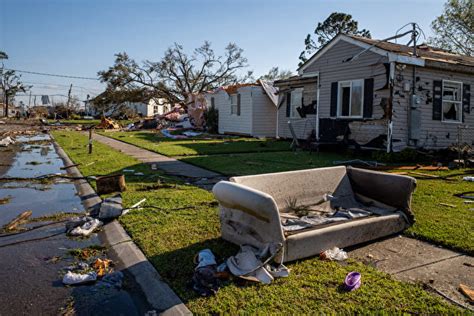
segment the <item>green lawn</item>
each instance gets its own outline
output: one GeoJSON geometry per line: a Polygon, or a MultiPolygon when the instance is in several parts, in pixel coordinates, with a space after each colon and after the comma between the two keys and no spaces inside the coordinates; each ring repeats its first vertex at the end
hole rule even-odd
{"type": "MultiPolygon", "coordinates": [[[[407,235],[432,242],[443,246],[468,253],[474,255],[474,210],[473,212],[474,204],[465,204],[463,199],[453,196],[453,194],[469,191],[474,191],[474,183],[463,181],[461,175],[451,178],[455,181],[433,180],[417,180],[417,187],[412,202],[412,207],[415,214],[416,223],[405,232],[407,235]],[[455,207],[443,206],[438,203],[444,203],[456,206],[455,207]]],[[[453,170],[455,171],[435,172],[431,172],[428,174],[439,175],[445,175],[458,173],[469,170],[453,170]]]]}
{"type": "Polygon", "coordinates": [[[298,151],[294,152],[276,152],[220,155],[206,156],[183,157],[179,160],[230,176],[258,174],[276,172],[322,167],[333,166],[333,162],[337,160],[346,160],[351,158],[340,154],[323,152],[318,154],[305,151],[298,151]]]}
{"type": "Polygon", "coordinates": [[[182,140],[175,140],[164,137],[158,132],[146,131],[138,131],[134,132],[98,132],[101,134],[113,138],[168,156],[214,155],[215,154],[238,153],[280,151],[290,151],[290,143],[286,141],[266,140],[262,140],[254,138],[232,137],[206,139],[198,137],[182,140]]]}
{"type": "Polygon", "coordinates": [[[219,226],[216,203],[211,193],[204,190],[168,179],[159,181],[159,174],[151,171],[148,167],[121,153],[98,143],[94,143],[94,153],[88,156],[86,147],[87,137],[76,132],[55,131],[53,135],[75,163],[82,163],[79,167],[84,175],[109,174],[127,168],[145,172],[145,177],[136,177],[126,176],[128,189],[123,195],[125,205],[129,206],[143,198],[147,198],[146,204],[161,208],[161,210],[147,208],[133,211],[120,219],[125,228],[166,281],[176,292],[193,312],[198,314],[249,313],[269,314],[334,313],[411,313],[434,314],[461,313],[458,309],[422,289],[420,285],[404,283],[395,280],[386,274],[352,260],[345,264],[321,261],[316,258],[298,261],[288,265],[291,270],[290,278],[279,279],[272,285],[225,283],[215,296],[207,298],[198,297],[187,285],[193,274],[193,257],[200,249],[209,248],[221,259],[235,253],[237,249],[219,238],[219,226]],[[351,271],[359,271],[362,275],[362,287],[354,292],[345,292],[339,289],[345,275],[351,271]],[[96,163],[88,165],[92,160],[96,163]]]}

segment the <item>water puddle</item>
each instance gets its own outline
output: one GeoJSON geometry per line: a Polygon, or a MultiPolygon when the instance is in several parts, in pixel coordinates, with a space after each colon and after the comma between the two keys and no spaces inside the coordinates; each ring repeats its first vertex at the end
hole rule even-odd
{"type": "MultiPolygon", "coordinates": [[[[76,194],[76,190],[73,183],[62,179],[56,179],[58,180],[50,183],[40,183],[36,181],[27,180],[23,181],[8,181],[0,182],[0,199],[9,198],[7,203],[0,205],[0,226],[2,226],[24,211],[29,210],[33,212],[33,217],[38,217],[52,214],[60,212],[77,212],[79,213],[84,211],[81,200],[76,194]]],[[[8,164],[10,165],[2,177],[7,178],[33,178],[50,174],[65,173],[65,171],[60,169],[64,165],[51,142],[50,136],[46,134],[40,134],[32,136],[22,136],[16,137],[17,144],[15,154],[13,158],[8,164]]]]}

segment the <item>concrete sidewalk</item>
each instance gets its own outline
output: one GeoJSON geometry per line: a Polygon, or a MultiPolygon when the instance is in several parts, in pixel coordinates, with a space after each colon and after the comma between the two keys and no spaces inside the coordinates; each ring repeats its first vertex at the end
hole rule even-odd
{"type": "Polygon", "coordinates": [[[165,172],[166,174],[185,178],[193,184],[208,190],[212,189],[213,185],[219,181],[227,179],[225,176],[166,156],[117,140],[101,135],[94,133],[93,135],[93,139],[133,157],[142,162],[152,164],[156,164],[157,168],[165,172]]]}
{"type": "Polygon", "coordinates": [[[458,289],[461,283],[467,285],[471,288],[474,288],[474,257],[446,249],[415,239],[402,236],[398,236],[383,240],[370,243],[370,244],[349,251],[349,257],[355,258],[380,270],[390,274],[395,278],[399,280],[413,282],[421,282],[436,293],[460,304],[469,309],[474,310],[472,305],[470,305],[466,297],[461,294],[458,289]]]}

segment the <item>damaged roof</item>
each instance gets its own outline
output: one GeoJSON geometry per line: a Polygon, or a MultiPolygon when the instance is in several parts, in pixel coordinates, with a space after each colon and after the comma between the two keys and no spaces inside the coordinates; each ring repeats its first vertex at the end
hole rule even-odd
{"type": "MultiPolygon", "coordinates": [[[[474,57],[467,56],[456,54],[451,53],[447,51],[424,44],[420,44],[422,45],[417,45],[417,57],[430,60],[449,63],[460,64],[470,66],[474,66],[474,57]]],[[[376,40],[358,36],[350,35],[345,35],[354,39],[387,51],[407,56],[413,57],[413,46],[409,46],[385,41],[376,40]]]]}
{"type": "Polygon", "coordinates": [[[333,45],[342,40],[361,47],[362,48],[392,58],[397,55],[401,61],[394,60],[401,63],[408,63],[423,66],[425,65],[446,70],[466,72],[470,73],[474,72],[474,57],[456,54],[437,48],[429,46],[425,44],[417,45],[417,56],[413,56],[413,46],[404,45],[395,43],[340,33],[320,49],[298,68],[300,74],[306,68],[321,56],[323,56],[333,45]]]}

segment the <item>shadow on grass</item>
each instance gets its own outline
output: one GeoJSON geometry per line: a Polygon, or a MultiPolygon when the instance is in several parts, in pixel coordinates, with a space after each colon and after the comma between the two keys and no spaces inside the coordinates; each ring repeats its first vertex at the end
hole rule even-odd
{"type": "Polygon", "coordinates": [[[283,140],[276,140],[272,139],[260,140],[253,138],[249,138],[245,139],[241,137],[219,136],[214,135],[208,138],[202,137],[198,137],[186,139],[173,139],[160,136],[156,133],[148,132],[135,132],[132,134],[122,134],[116,135],[104,133],[104,136],[112,137],[118,140],[152,150],[159,153],[171,156],[215,155],[218,154],[243,153],[271,152],[280,151],[291,151],[290,142],[283,140]],[[150,148],[150,145],[158,145],[162,143],[162,148],[150,148]],[[130,140],[131,136],[141,142],[137,143],[130,140]],[[174,151],[177,153],[173,155],[169,153],[174,151]],[[184,149],[179,150],[179,146],[184,149]]]}

